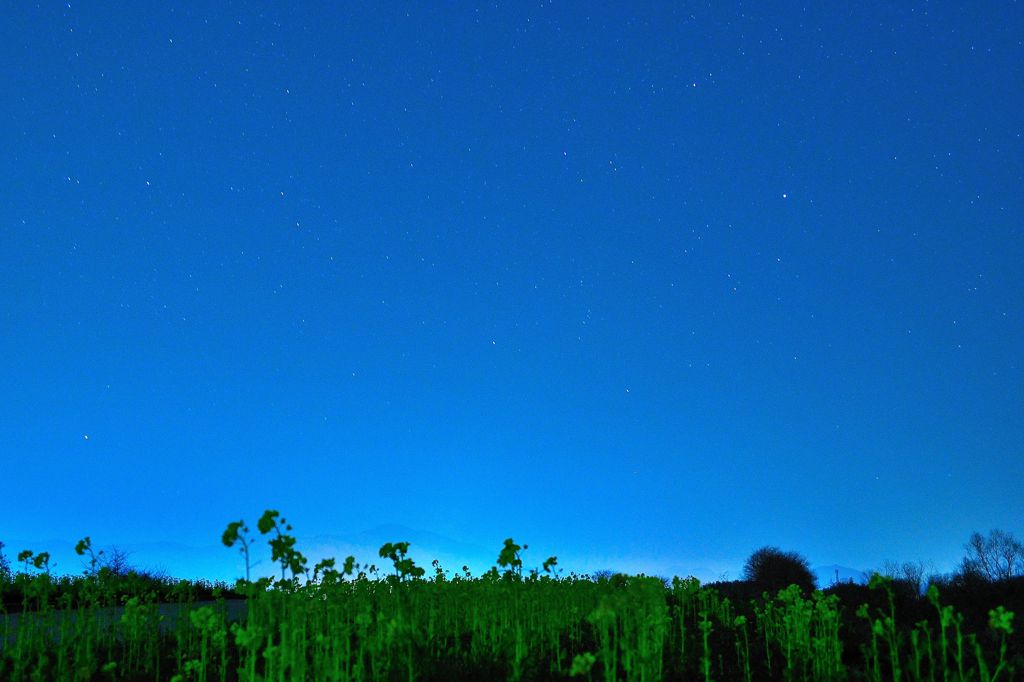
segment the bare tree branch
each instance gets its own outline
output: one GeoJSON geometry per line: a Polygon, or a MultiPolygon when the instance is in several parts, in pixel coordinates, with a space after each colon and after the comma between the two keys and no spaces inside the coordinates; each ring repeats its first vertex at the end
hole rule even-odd
{"type": "Polygon", "coordinates": [[[977,532],[972,534],[965,548],[969,554],[962,561],[961,571],[965,574],[975,572],[989,581],[1004,580],[1021,574],[1024,567],[1024,545],[1009,533],[998,529],[990,530],[987,539],[977,532]]]}

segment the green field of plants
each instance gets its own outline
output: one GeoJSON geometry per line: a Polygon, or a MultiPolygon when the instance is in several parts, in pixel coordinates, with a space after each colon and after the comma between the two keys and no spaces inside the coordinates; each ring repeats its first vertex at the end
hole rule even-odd
{"type": "Polygon", "coordinates": [[[253,538],[244,521],[230,522],[221,540],[244,554],[248,575],[233,586],[165,579],[103,566],[88,537],[75,548],[91,565],[83,576],[55,578],[49,570],[49,554],[24,550],[17,557],[19,571],[0,563],[0,679],[11,680],[338,681],[567,680],[649,682],[664,680],[733,681],[780,680],[833,681],[986,682],[1017,680],[1024,667],[1024,645],[1012,612],[1021,607],[1022,580],[952,582],[941,591],[933,582],[924,597],[897,580],[875,574],[867,586],[844,584],[821,591],[796,584],[781,588],[759,580],[702,585],[694,578],[665,580],[642,575],[561,576],[554,556],[524,575],[522,553],[529,548],[506,538],[493,569],[476,578],[466,569],[453,575],[434,561],[429,571],[408,558],[408,542],[386,543],[378,556],[392,565],[385,571],[349,557],[340,565],[328,558],[309,568],[285,519],[270,509],[257,522],[258,533],[268,538],[272,560],[280,565],[281,578],[249,580],[253,538]]]}

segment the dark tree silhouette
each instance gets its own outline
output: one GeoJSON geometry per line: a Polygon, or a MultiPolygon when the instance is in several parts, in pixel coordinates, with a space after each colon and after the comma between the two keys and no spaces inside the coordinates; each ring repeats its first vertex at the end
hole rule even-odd
{"type": "Polygon", "coordinates": [[[914,594],[922,594],[922,585],[928,584],[925,581],[925,575],[928,568],[924,561],[899,563],[888,559],[883,564],[882,569],[874,572],[892,579],[894,585],[902,585],[914,594]]]}
{"type": "Polygon", "coordinates": [[[101,560],[101,566],[109,570],[113,575],[122,577],[127,575],[132,572],[136,572],[134,568],[129,564],[128,560],[130,553],[126,552],[115,546],[108,547],[105,559],[101,560]]]}
{"type": "Polygon", "coordinates": [[[960,574],[967,577],[978,576],[990,582],[1008,579],[1017,575],[1024,575],[1024,545],[1011,534],[1001,530],[995,529],[990,531],[987,539],[977,532],[972,534],[968,543],[965,547],[968,553],[961,563],[960,574]]]}
{"type": "Polygon", "coordinates": [[[0,541],[0,580],[8,581],[12,578],[12,574],[9,563],[3,552],[4,543],[0,541]]]}
{"type": "Polygon", "coordinates": [[[743,570],[743,579],[756,585],[761,589],[774,593],[795,583],[806,595],[816,589],[816,578],[812,572],[806,559],[794,552],[784,552],[775,547],[767,546],[755,551],[748,559],[743,570]]]}

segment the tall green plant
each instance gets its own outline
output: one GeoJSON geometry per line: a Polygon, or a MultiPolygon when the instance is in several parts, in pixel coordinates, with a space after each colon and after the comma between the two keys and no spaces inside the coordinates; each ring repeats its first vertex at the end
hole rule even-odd
{"type": "Polygon", "coordinates": [[[422,568],[416,566],[411,558],[406,558],[406,554],[409,546],[408,542],[389,543],[382,546],[379,550],[379,556],[382,558],[391,558],[395,569],[395,577],[399,582],[403,581],[408,577],[418,578],[423,576],[426,571],[422,568]]]}
{"type": "Polygon", "coordinates": [[[278,521],[280,514],[275,510],[266,510],[259,520],[257,526],[260,533],[265,535],[273,531],[277,535],[268,541],[272,551],[272,560],[280,562],[282,573],[281,580],[284,584],[286,570],[292,570],[293,582],[300,573],[306,574],[306,558],[294,548],[296,541],[295,537],[282,532],[282,529],[291,532],[292,528],[282,516],[278,521]]]}
{"type": "Polygon", "coordinates": [[[241,545],[239,549],[245,559],[246,575],[246,583],[250,583],[251,577],[250,546],[252,538],[246,538],[245,534],[249,533],[249,529],[242,519],[228,524],[227,528],[222,535],[222,543],[229,548],[233,546],[237,543],[241,545]]]}
{"type": "Polygon", "coordinates": [[[507,538],[497,560],[498,566],[508,567],[505,574],[511,576],[521,580],[522,561],[519,555],[520,550],[528,549],[528,545],[524,545],[520,546],[514,543],[513,538],[507,538]]]}

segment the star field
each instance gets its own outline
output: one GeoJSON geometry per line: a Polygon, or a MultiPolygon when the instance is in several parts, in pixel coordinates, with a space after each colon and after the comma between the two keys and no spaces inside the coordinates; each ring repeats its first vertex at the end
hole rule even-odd
{"type": "MultiPolygon", "coordinates": [[[[1020,534],[1024,431],[1022,174],[1021,9],[944,3],[767,9],[743,3],[583,6],[552,2],[474,6],[281,7],[260,2],[201,7],[106,7],[74,2],[16,6],[0,30],[0,59],[7,64],[0,173],[0,374],[6,406],[0,437],[5,543],[71,542],[89,533],[98,544],[161,541],[212,546],[227,521],[279,507],[301,536],[347,532],[395,522],[490,548],[511,534],[572,571],[610,567],[717,578],[765,543],[802,552],[813,563],[872,568],[887,559],[924,560],[950,571],[970,533],[998,527],[1020,534]]],[[[154,548],[139,563],[174,561],[154,548]]],[[[223,578],[233,576],[235,556],[225,553],[223,578]]]]}

